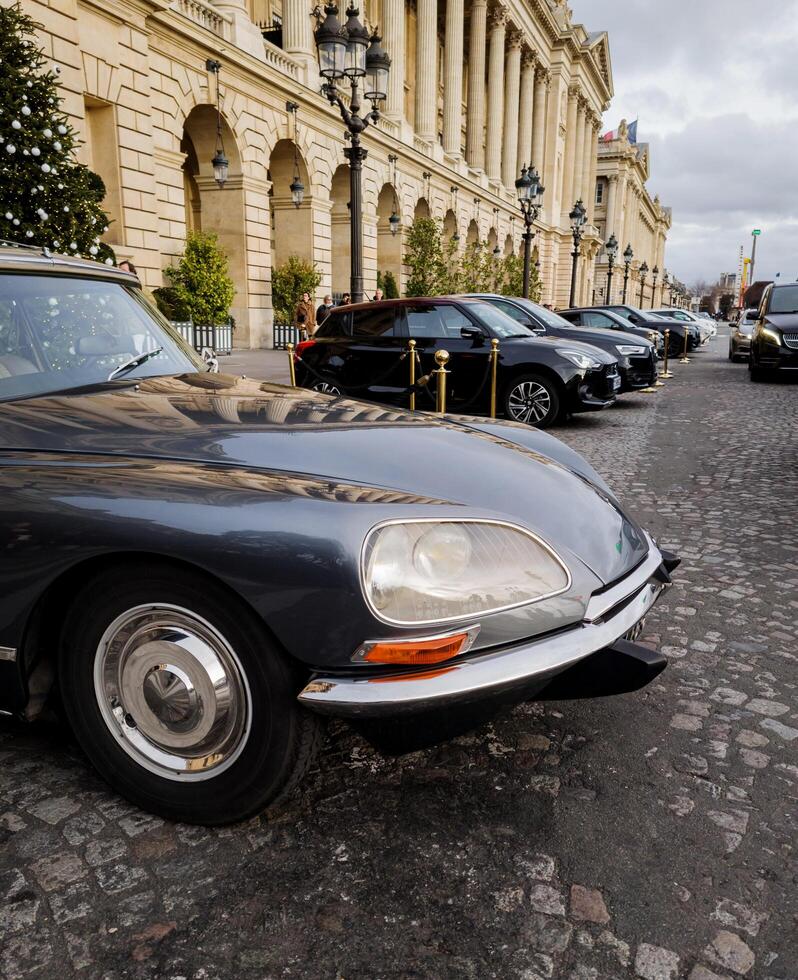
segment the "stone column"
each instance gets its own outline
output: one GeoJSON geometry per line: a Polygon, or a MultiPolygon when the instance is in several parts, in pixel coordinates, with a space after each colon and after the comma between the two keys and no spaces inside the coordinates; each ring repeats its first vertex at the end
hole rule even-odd
{"type": "Polygon", "coordinates": [[[386,115],[394,121],[400,122],[404,116],[405,47],[405,4],[396,0],[383,0],[383,47],[392,59],[388,80],[388,88],[386,108],[386,115]]]}
{"type": "Polygon", "coordinates": [[[284,0],[282,21],[283,27],[283,45],[286,52],[293,55],[313,55],[313,40],[311,27],[310,6],[303,0],[284,0]]]}
{"type": "Polygon", "coordinates": [[[588,108],[586,115],[584,134],[584,143],[582,177],[582,197],[587,207],[591,220],[595,209],[595,188],[594,167],[597,156],[597,148],[594,133],[593,113],[588,108]]]}
{"type": "MultiPolygon", "coordinates": [[[[608,192],[606,210],[606,233],[605,237],[607,241],[613,233],[617,234],[615,226],[616,220],[617,197],[618,185],[618,179],[616,174],[613,174],[608,177],[608,192]]],[[[620,252],[624,251],[625,245],[621,245],[619,239],[620,252]]]]}
{"type": "Polygon", "coordinates": [[[573,85],[568,91],[568,101],[566,121],[565,152],[563,163],[562,184],[562,196],[561,205],[563,212],[568,213],[576,201],[572,196],[575,155],[578,105],[578,89],[573,85]]]}
{"type": "Polygon", "coordinates": [[[535,55],[527,49],[522,56],[520,98],[518,125],[518,141],[516,171],[519,175],[522,167],[532,165],[532,141],[535,87],[535,55]]]}
{"type": "Polygon", "coordinates": [[[467,104],[467,142],[466,157],[468,165],[473,169],[482,170],[485,166],[484,137],[485,115],[485,78],[487,22],[487,0],[473,0],[471,7],[471,21],[469,47],[469,66],[467,104]]]}
{"type": "Polygon", "coordinates": [[[545,155],[546,108],[548,87],[548,73],[546,69],[538,67],[535,72],[534,109],[532,136],[532,151],[529,163],[536,166],[542,178],[544,174],[545,155]]]}
{"type": "Polygon", "coordinates": [[[437,66],[437,0],[417,0],[416,73],[415,127],[417,135],[429,142],[435,142],[437,137],[437,95],[438,89],[437,66]]]}
{"type": "Polygon", "coordinates": [[[583,196],[583,179],[584,151],[586,120],[586,111],[584,101],[580,98],[578,103],[573,162],[573,176],[571,186],[570,199],[574,202],[581,198],[588,211],[588,219],[592,214],[592,208],[589,201],[585,200],[583,196]]]}
{"type": "Polygon", "coordinates": [[[513,188],[517,174],[515,169],[518,151],[519,102],[521,63],[521,49],[522,35],[518,30],[511,30],[509,38],[509,47],[506,59],[503,134],[502,179],[506,188],[513,188]]]}
{"type": "Polygon", "coordinates": [[[491,20],[488,65],[488,90],[486,140],[486,169],[490,179],[501,180],[502,131],[504,108],[504,53],[507,13],[504,8],[499,7],[494,12],[491,20]]]}
{"type": "Polygon", "coordinates": [[[447,0],[446,9],[445,41],[444,56],[445,60],[443,128],[443,148],[448,155],[459,157],[461,154],[462,104],[463,74],[463,54],[464,0],[447,0]]]}

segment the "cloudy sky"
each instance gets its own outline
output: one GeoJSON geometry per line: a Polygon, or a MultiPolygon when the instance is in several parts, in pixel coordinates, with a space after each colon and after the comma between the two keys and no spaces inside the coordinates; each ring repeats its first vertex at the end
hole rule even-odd
{"type": "Polygon", "coordinates": [[[715,280],[720,272],[737,270],[741,244],[749,255],[753,228],[762,229],[757,250],[755,278],[798,277],[798,0],[568,0],[576,20],[591,30],[609,31],[615,91],[612,107],[605,116],[606,129],[616,128],[621,118],[639,119],[638,140],[651,143],[650,191],[673,208],[674,220],[666,251],[667,266],[689,285],[698,279],[715,280]]]}

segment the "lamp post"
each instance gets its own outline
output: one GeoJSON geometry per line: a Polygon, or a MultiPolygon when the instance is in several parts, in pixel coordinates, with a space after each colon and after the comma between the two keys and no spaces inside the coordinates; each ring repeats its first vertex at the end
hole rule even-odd
{"type": "Polygon", "coordinates": [[[652,271],[652,304],[651,308],[653,309],[656,304],[656,289],[657,281],[659,274],[659,269],[657,265],[655,265],[652,271]]]}
{"type": "Polygon", "coordinates": [[[523,235],[524,247],[523,282],[523,296],[528,299],[530,290],[531,257],[532,243],[535,234],[533,226],[539,215],[542,205],[542,197],[545,189],[540,182],[540,175],[534,166],[528,167],[524,166],[521,171],[521,175],[515,182],[516,191],[524,222],[525,231],[523,235]]]}
{"type": "Polygon", "coordinates": [[[351,294],[353,303],[363,302],[362,167],[368,152],[361,144],[361,134],[380,118],[380,104],[387,96],[387,84],[391,60],[382,48],[380,36],[375,32],[371,37],[359,19],[359,8],[351,4],[346,10],[347,20],[345,27],[340,24],[337,4],[327,3],[323,11],[318,7],[313,11],[318,21],[314,36],[318,52],[320,74],[323,79],[322,92],[331,104],[337,106],[349,133],[349,146],[343,150],[350,168],[350,212],[351,294]],[[364,97],[371,102],[372,110],[361,117],[361,82],[364,97]],[[348,106],[338,86],[341,82],[349,87],[348,106]]]}
{"type": "Polygon", "coordinates": [[[647,263],[644,261],[640,267],[639,271],[640,281],[640,289],[639,304],[642,309],[643,303],[644,289],[648,271],[647,263]]]}
{"type": "Polygon", "coordinates": [[[575,305],[577,267],[581,241],[583,236],[583,228],[587,219],[587,212],[581,199],[579,199],[570,213],[569,218],[572,223],[571,227],[574,247],[572,254],[572,268],[571,285],[569,305],[572,309],[575,305]]]}
{"type": "Polygon", "coordinates": [[[214,156],[211,162],[213,173],[219,189],[222,189],[229,176],[229,162],[224,152],[222,129],[222,124],[219,81],[219,75],[221,68],[221,63],[217,60],[209,58],[206,62],[206,70],[216,76],[216,111],[217,117],[215,151],[214,156]]]}
{"type": "Polygon", "coordinates": [[[623,286],[622,303],[626,305],[628,284],[630,273],[631,265],[634,255],[631,244],[628,244],[623,254],[624,262],[624,277],[623,286]]]}
{"type": "Polygon", "coordinates": [[[612,297],[611,290],[614,266],[618,252],[619,245],[616,237],[613,233],[605,245],[608,265],[607,282],[607,290],[606,299],[608,304],[612,302],[612,297]]]}

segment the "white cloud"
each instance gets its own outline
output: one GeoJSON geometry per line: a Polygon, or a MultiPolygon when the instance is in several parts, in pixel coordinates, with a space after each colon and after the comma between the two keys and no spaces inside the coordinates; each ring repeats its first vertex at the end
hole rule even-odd
{"type": "Polygon", "coordinates": [[[795,97],[798,86],[798,0],[721,0],[570,0],[576,22],[583,21],[589,31],[605,29],[609,32],[616,96],[605,120],[607,129],[616,127],[621,118],[639,119],[638,138],[651,144],[650,191],[673,208],[674,220],[666,255],[668,265],[682,280],[713,279],[721,272],[736,270],[741,244],[749,251],[753,227],[762,228],[757,255],[757,278],[798,277],[798,196],[795,192],[795,174],[798,169],[798,110],[795,97]]]}

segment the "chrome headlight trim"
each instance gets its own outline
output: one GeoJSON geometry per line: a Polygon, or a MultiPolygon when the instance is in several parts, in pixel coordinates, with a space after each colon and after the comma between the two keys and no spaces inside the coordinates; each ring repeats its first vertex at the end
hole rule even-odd
{"type": "Polygon", "coordinates": [[[413,628],[463,622],[530,605],[567,593],[572,587],[572,575],[566,563],[556,551],[540,536],[526,528],[513,522],[487,518],[425,517],[423,518],[399,518],[384,520],[371,527],[364,538],[361,548],[358,566],[360,588],[367,608],[378,621],[393,626],[413,628]],[[366,586],[366,562],[369,543],[374,534],[383,528],[396,525],[447,524],[469,524],[499,526],[520,533],[529,538],[549,555],[565,574],[565,584],[562,588],[525,600],[486,610],[473,611],[440,619],[416,620],[406,621],[388,617],[378,610],[372,601],[366,586]]]}

